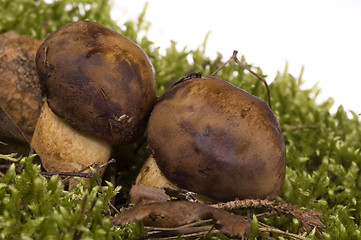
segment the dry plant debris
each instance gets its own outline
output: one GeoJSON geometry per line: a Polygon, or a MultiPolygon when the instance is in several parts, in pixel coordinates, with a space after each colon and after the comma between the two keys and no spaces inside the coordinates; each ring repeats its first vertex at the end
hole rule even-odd
{"type": "MultiPolygon", "coordinates": [[[[228,210],[240,208],[264,208],[268,209],[271,213],[272,211],[280,215],[283,214],[297,219],[301,224],[300,228],[300,232],[311,232],[313,228],[325,228],[327,227],[324,222],[320,218],[322,213],[314,210],[302,209],[296,205],[292,205],[286,202],[278,202],[274,200],[244,199],[246,200],[237,200],[224,203],[213,204],[212,206],[216,208],[223,209],[228,209],[228,210]]],[[[317,229],[319,235],[321,234],[317,229]]]]}
{"type": "Polygon", "coordinates": [[[124,225],[129,222],[139,221],[143,221],[145,226],[164,227],[168,228],[177,227],[191,223],[200,219],[213,219],[214,227],[224,234],[230,237],[241,237],[251,230],[251,224],[246,219],[241,216],[237,215],[203,204],[184,201],[170,201],[166,202],[157,202],[142,204],[136,206],[130,210],[123,213],[118,216],[113,218],[111,222],[112,225],[124,225]]]}
{"type": "MultiPolygon", "coordinates": [[[[260,208],[265,208],[271,214],[283,214],[290,217],[295,218],[301,223],[300,232],[311,232],[315,227],[320,237],[321,233],[318,229],[327,228],[320,218],[321,213],[317,211],[302,209],[296,206],[283,202],[279,202],[272,200],[251,200],[253,199],[231,201],[224,203],[209,205],[194,202],[180,201],[166,201],[169,197],[163,189],[148,186],[140,184],[133,186],[130,192],[131,198],[136,205],[123,211],[122,213],[111,220],[111,225],[124,225],[131,222],[140,221],[147,227],[152,227],[148,233],[147,237],[155,237],[168,238],[175,237],[179,235],[186,236],[202,236],[220,232],[229,237],[235,237],[239,238],[248,236],[251,232],[252,224],[250,217],[235,215],[224,210],[229,210],[243,208],[251,209],[260,208]]],[[[309,238],[286,232],[258,221],[258,230],[257,235],[274,239],[264,233],[275,233],[295,239],[308,240],[309,238]]]]}

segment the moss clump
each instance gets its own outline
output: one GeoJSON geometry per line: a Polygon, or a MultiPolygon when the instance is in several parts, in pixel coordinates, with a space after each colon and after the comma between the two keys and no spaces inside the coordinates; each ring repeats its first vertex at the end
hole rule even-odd
{"type": "Polygon", "coordinates": [[[20,34],[25,34],[38,39],[42,39],[49,33],[53,32],[65,24],[70,22],[89,19],[90,20],[95,20],[114,29],[118,30],[119,28],[116,24],[110,17],[111,6],[108,0],[55,0],[51,1],[39,0],[0,0],[0,15],[2,16],[0,19],[0,33],[13,30],[20,34]]]}
{"type": "MultiPolygon", "coordinates": [[[[110,227],[110,216],[102,214],[109,210],[108,201],[116,195],[120,187],[115,188],[111,183],[106,182],[104,186],[98,185],[95,178],[90,181],[83,181],[72,190],[68,192],[64,191],[64,187],[60,181],[54,176],[48,179],[40,174],[40,166],[32,163],[34,156],[29,156],[20,160],[18,164],[13,164],[0,179],[0,239],[133,239],[143,234],[141,226],[133,224],[124,228],[110,227]]],[[[7,155],[2,157],[9,159],[7,155]]]]}

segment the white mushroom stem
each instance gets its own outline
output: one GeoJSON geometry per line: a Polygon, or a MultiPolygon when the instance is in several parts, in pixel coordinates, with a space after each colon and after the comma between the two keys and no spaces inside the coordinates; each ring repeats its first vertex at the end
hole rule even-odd
{"type": "MultiPolygon", "coordinates": [[[[159,168],[157,164],[155,159],[153,157],[149,157],[143,165],[136,179],[135,185],[139,185],[141,184],[153,187],[165,189],[165,188],[175,190],[181,190],[180,188],[171,182],[167,179],[159,168]]],[[[205,196],[198,194],[194,194],[196,195],[192,195],[192,197],[201,202],[208,203],[214,202],[214,201],[205,196]]]]}
{"type": "Polygon", "coordinates": [[[141,170],[136,179],[136,185],[141,184],[159,188],[180,189],[179,188],[168,180],[163,174],[156,163],[155,159],[153,157],[149,157],[143,165],[141,170]]]}
{"type": "Polygon", "coordinates": [[[72,127],[62,119],[53,113],[46,102],[45,102],[42,109],[42,112],[37,123],[31,144],[34,149],[39,156],[45,169],[50,172],[78,172],[87,167],[95,163],[99,166],[109,160],[111,152],[111,146],[103,140],[82,133],[72,127]]]}

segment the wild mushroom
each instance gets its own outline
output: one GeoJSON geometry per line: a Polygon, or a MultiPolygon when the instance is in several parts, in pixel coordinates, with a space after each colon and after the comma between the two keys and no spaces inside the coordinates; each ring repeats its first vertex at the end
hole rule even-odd
{"type": "Polygon", "coordinates": [[[154,158],[153,157],[149,157],[145,162],[142,167],[139,174],[138,175],[135,182],[136,186],[141,184],[153,187],[162,188],[175,189],[179,189],[176,185],[172,183],[164,176],[162,172],[159,168],[154,158]]]}
{"type": "Polygon", "coordinates": [[[47,102],[44,106],[32,140],[32,145],[39,156],[46,170],[51,171],[58,171],[75,172],[95,162],[100,164],[108,160],[112,145],[121,145],[135,142],[144,132],[148,118],[156,98],[154,69],[148,57],[140,47],[122,35],[109,28],[98,23],[87,21],[69,23],[47,37],[36,53],[36,64],[42,90],[46,97],[47,102]]]}
{"type": "Polygon", "coordinates": [[[147,136],[149,145],[159,169],[170,182],[181,188],[204,195],[218,201],[223,201],[248,198],[273,199],[281,192],[285,174],[285,147],[277,118],[267,104],[262,100],[216,77],[198,77],[183,79],[170,88],[162,95],[152,111],[147,128],[147,136]]]}

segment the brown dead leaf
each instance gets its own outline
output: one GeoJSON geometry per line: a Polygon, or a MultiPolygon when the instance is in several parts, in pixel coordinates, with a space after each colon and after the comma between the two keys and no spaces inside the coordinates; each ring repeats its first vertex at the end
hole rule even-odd
{"type": "Polygon", "coordinates": [[[214,227],[224,234],[230,237],[241,237],[250,231],[251,227],[250,223],[243,217],[218,209],[203,204],[184,201],[169,201],[167,202],[157,202],[145,204],[141,204],[136,206],[130,210],[115,217],[111,220],[111,225],[123,225],[127,223],[138,221],[142,221],[145,226],[159,227],[163,227],[167,228],[176,227],[191,223],[200,219],[213,219],[214,227]]]}
{"type": "Polygon", "coordinates": [[[166,202],[168,199],[164,189],[153,187],[147,185],[141,184],[137,184],[132,187],[129,194],[130,194],[130,202],[136,205],[141,204],[156,202],[166,202]]]}

